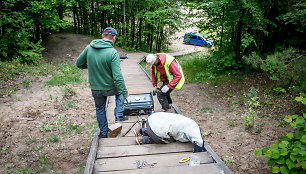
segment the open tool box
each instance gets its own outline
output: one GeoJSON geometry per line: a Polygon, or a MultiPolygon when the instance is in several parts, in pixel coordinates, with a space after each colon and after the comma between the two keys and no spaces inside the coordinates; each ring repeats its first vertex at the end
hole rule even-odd
{"type": "Polygon", "coordinates": [[[124,104],[124,115],[133,115],[150,114],[154,109],[154,103],[152,93],[139,93],[135,94],[129,94],[129,95],[131,99],[131,103],[128,104],[125,100],[124,104]]]}

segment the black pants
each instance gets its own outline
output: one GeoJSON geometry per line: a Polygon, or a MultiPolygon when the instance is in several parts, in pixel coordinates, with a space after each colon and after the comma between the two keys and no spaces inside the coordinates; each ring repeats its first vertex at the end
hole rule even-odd
{"type": "MultiPolygon", "coordinates": [[[[170,104],[172,104],[172,100],[170,96],[170,94],[173,90],[174,89],[169,89],[167,93],[162,93],[161,91],[157,91],[157,97],[161,105],[163,110],[167,110],[170,109],[170,104]]],[[[169,84],[168,80],[167,82],[163,82],[163,85],[159,88],[162,89],[162,87],[168,84],[169,84]]]]}

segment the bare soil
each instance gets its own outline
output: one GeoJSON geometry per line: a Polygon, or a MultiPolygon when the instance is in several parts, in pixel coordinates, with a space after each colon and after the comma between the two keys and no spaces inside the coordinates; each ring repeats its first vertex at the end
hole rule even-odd
{"type": "MultiPolygon", "coordinates": [[[[0,143],[1,150],[0,155],[0,172],[5,173],[31,170],[40,173],[82,173],[86,162],[91,142],[91,134],[96,128],[95,108],[88,84],[74,86],[76,93],[68,98],[63,97],[64,90],[62,86],[49,87],[44,83],[52,77],[37,77],[36,80],[30,83],[30,88],[21,88],[13,95],[0,98],[0,143]],[[59,142],[53,142],[49,140],[53,136],[59,136],[59,142]],[[67,109],[65,104],[70,100],[75,104],[67,109]],[[70,129],[68,125],[76,125],[81,131],[70,129]]],[[[241,116],[245,111],[247,103],[243,99],[242,90],[248,91],[251,86],[259,88],[259,95],[270,86],[266,76],[259,76],[247,78],[230,83],[214,84],[205,83],[193,84],[185,84],[182,90],[173,92],[174,102],[185,115],[196,120],[206,136],[205,140],[223,160],[232,157],[234,161],[227,164],[234,173],[271,173],[271,169],[267,167],[265,158],[254,156],[254,149],[270,145],[278,139],[279,135],[288,131],[287,127],[277,127],[277,118],[293,112],[290,105],[282,108],[281,102],[272,98],[266,99],[273,102],[267,113],[261,113],[265,122],[260,133],[255,133],[257,129],[245,130],[241,116]]],[[[81,52],[93,39],[85,36],[66,33],[52,35],[44,41],[45,50],[44,57],[45,61],[55,63],[74,63],[81,52]]],[[[205,51],[206,49],[189,45],[187,50],[184,44],[173,48],[172,51],[190,51],[191,47],[195,50],[205,51]]],[[[117,47],[120,55],[129,53],[117,47]]]]}
{"type": "Polygon", "coordinates": [[[267,160],[262,156],[254,156],[255,149],[269,146],[279,139],[279,136],[290,131],[290,127],[279,123],[285,116],[293,113],[296,108],[292,105],[287,103],[285,98],[281,99],[271,96],[261,103],[262,107],[258,109],[258,118],[262,118],[262,122],[257,121],[252,129],[245,129],[244,120],[242,117],[247,111],[248,105],[246,98],[241,92],[245,90],[247,93],[251,86],[258,88],[258,98],[264,98],[263,94],[265,89],[268,89],[270,81],[265,77],[258,75],[258,76],[228,83],[224,83],[217,85],[207,83],[189,84],[185,84],[181,90],[174,93],[174,102],[185,116],[187,116],[197,121],[201,128],[205,137],[204,139],[212,148],[224,162],[229,161],[226,165],[235,173],[248,173],[257,174],[272,173],[271,167],[267,167],[267,160]]]}

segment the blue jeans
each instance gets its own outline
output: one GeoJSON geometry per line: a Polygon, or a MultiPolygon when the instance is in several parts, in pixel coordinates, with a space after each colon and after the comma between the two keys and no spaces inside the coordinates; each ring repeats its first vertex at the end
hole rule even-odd
{"type": "MultiPolygon", "coordinates": [[[[203,143],[202,147],[198,146],[194,141],[193,144],[194,146],[193,153],[199,152],[203,152],[207,150],[204,148],[204,144],[205,142],[203,138],[203,136],[201,136],[202,138],[203,143]]],[[[200,130],[200,134],[203,135],[201,129],[200,130]]]]}
{"type": "Polygon", "coordinates": [[[155,143],[148,134],[147,132],[147,128],[140,128],[139,131],[142,136],[142,143],[145,144],[155,144],[155,143]]]}
{"type": "Polygon", "coordinates": [[[117,89],[113,89],[111,90],[92,90],[92,95],[94,99],[96,110],[96,115],[98,123],[102,136],[106,136],[108,132],[108,123],[106,115],[105,105],[106,105],[107,96],[111,96],[115,95],[116,97],[116,106],[114,110],[114,114],[116,118],[120,118],[123,117],[124,107],[124,97],[117,89]]]}

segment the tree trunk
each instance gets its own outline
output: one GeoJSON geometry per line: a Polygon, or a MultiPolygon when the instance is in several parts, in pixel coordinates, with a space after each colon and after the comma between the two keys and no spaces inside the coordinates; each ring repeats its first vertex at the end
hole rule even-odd
{"type": "Polygon", "coordinates": [[[35,32],[34,37],[34,42],[38,42],[40,39],[40,26],[39,22],[35,22],[35,29],[34,27],[35,31],[34,34],[35,32]]]}
{"type": "Polygon", "coordinates": [[[83,29],[85,30],[83,30],[85,34],[89,34],[88,29],[88,15],[86,7],[82,7],[83,15],[83,22],[84,20],[83,25],[83,29]]]}
{"type": "Polygon", "coordinates": [[[154,42],[153,38],[154,34],[154,26],[153,25],[149,25],[151,26],[151,32],[150,45],[150,52],[152,52],[153,44],[153,40],[154,42]]]}
{"type": "Polygon", "coordinates": [[[131,27],[131,36],[130,36],[132,45],[134,48],[135,44],[134,46],[135,36],[135,16],[136,15],[132,14],[131,27]]]}
{"type": "Polygon", "coordinates": [[[124,29],[123,33],[124,31],[124,36],[122,44],[122,46],[125,46],[126,38],[126,31],[127,33],[126,29],[127,30],[126,26],[126,22],[125,9],[125,0],[123,0],[123,15],[124,27],[123,31],[124,29]]]}
{"type": "Polygon", "coordinates": [[[74,32],[76,35],[77,31],[77,25],[76,22],[77,24],[76,18],[76,14],[77,16],[76,11],[76,7],[77,6],[73,5],[73,14],[74,28],[74,32]]]}
{"type": "MultiPolygon", "coordinates": [[[[62,5],[62,1],[59,1],[58,12],[59,18],[62,22],[64,15],[63,16],[64,13],[64,6],[62,5]]],[[[62,32],[63,30],[63,28],[61,27],[59,27],[59,31],[62,32]]]]}
{"type": "Polygon", "coordinates": [[[138,32],[137,42],[138,44],[137,43],[136,48],[141,48],[142,46],[142,24],[143,18],[141,18],[139,19],[138,32]]]}
{"type": "Polygon", "coordinates": [[[91,0],[91,24],[90,31],[91,35],[94,35],[95,30],[94,32],[95,29],[94,24],[94,16],[95,12],[94,7],[94,2],[95,1],[91,0]]]}
{"type": "Polygon", "coordinates": [[[161,30],[159,36],[159,43],[158,44],[159,46],[157,51],[160,52],[162,48],[163,43],[162,45],[164,39],[163,32],[164,28],[161,28],[161,30]]]}
{"type": "MultiPolygon", "coordinates": [[[[220,41],[220,48],[222,48],[223,34],[223,27],[224,27],[222,22],[221,28],[220,41]]],[[[223,6],[222,13],[222,19],[225,19],[224,18],[224,14],[225,10],[223,6]]],[[[222,21],[223,21],[224,20],[222,20],[222,21]]]]}
{"type": "Polygon", "coordinates": [[[82,7],[80,3],[81,2],[78,3],[79,11],[80,22],[79,25],[79,33],[83,33],[83,25],[84,21],[82,11],[82,7]]]}
{"type": "Polygon", "coordinates": [[[238,27],[237,30],[236,48],[235,50],[236,54],[235,58],[237,65],[241,60],[240,54],[241,48],[241,41],[242,31],[243,23],[242,18],[244,13],[242,11],[241,13],[241,17],[240,15],[239,21],[237,27],[238,27]]]}

